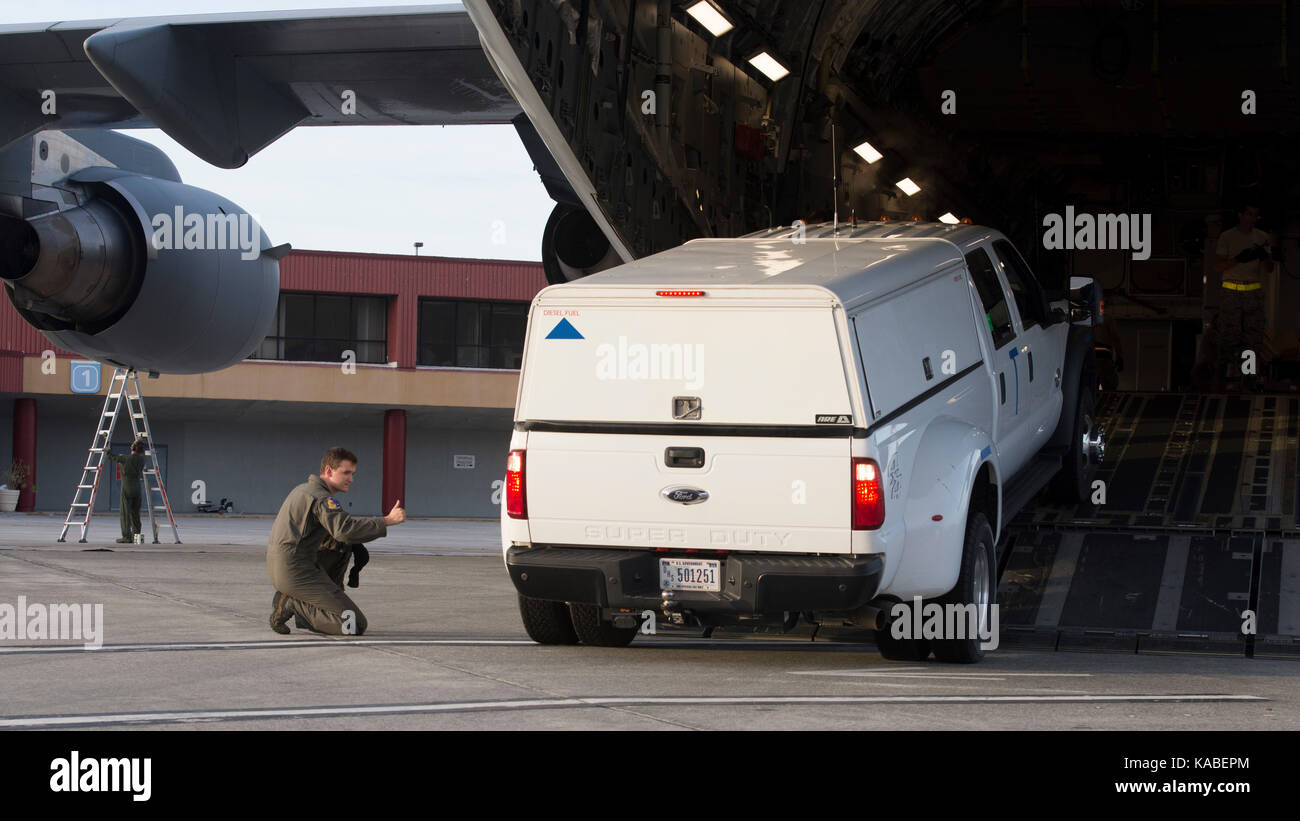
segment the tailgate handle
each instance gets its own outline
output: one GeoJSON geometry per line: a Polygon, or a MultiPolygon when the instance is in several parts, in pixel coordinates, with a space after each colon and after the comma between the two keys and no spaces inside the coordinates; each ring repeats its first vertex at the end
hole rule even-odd
{"type": "Polygon", "coordinates": [[[690,447],[667,447],[665,451],[665,463],[667,467],[684,468],[700,468],[704,466],[704,448],[690,447]]]}

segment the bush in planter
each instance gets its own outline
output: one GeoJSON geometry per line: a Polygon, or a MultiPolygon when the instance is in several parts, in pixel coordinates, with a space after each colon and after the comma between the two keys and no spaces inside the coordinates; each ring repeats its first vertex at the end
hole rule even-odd
{"type": "Polygon", "coordinates": [[[19,458],[14,458],[9,471],[3,475],[3,483],[8,489],[19,490],[29,490],[34,493],[38,490],[36,486],[26,481],[30,475],[30,468],[25,461],[19,458]]]}
{"type": "Polygon", "coordinates": [[[36,487],[27,480],[30,475],[30,468],[23,460],[15,458],[8,473],[0,475],[6,492],[0,492],[0,511],[10,512],[16,509],[19,493],[23,490],[29,490],[36,493],[36,487]]]}

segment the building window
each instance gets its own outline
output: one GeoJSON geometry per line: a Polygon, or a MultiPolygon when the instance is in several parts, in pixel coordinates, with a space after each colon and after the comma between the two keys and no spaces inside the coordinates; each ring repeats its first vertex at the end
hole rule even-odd
{"type": "Polygon", "coordinates": [[[420,299],[419,336],[418,365],[512,369],[519,369],[521,362],[528,303],[461,301],[457,300],[420,299]]]}
{"type": "Polygon", "coordinates": [[[358,363],[384,364],[388,362],[387,347],[387,297],[300,293],[280,293],[275,327],[250,358],[298,361],[341,362],[345,351],[354,351],[358,363]]]}

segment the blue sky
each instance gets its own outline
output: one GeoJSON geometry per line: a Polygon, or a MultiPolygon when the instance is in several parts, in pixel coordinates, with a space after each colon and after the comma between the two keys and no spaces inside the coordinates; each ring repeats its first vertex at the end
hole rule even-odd
{"type": "MultiPolygon", "coordinates": [[[[205,164],[158,130],[133,130],[126,133],[162,147],[177,165],[184,182],[221,193],[257,216],[274,243],[290,242],[296,248],[413,254],[413,242],[423,241],[422,255],[539,260],[541,233],[552,206],[512,126],[411,127],[377,126],[296,128],[251,159],[242,169],[222,170],[205,164]],[[504,242],[494,242],[494,227],[499,221],[504,227],[504,242]]],[[[58,22],[161,15],[318,8],[421,5],[394,0],[304,3],[293,0],[193,0],[184,3],[153,0],[47,0],[39,4],[0,4],[0,23],[58,22]]]]}

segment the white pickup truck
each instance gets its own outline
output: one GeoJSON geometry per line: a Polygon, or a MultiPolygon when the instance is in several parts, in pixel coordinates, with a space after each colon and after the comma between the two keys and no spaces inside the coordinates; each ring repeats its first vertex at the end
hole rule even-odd
{"type": "Polygon", "coordinates": [[[885,222],[775,230],[731,239],[701,239],[574,282],[543,289],[531,305],[502,509],[502,549],[528,634],[537,642],[624,646],[646,621],[700,629],[790,629],[799,621],[874,629],[881,652],[890,658],[975,662],[983,655],[980,638],[897,638],[888,627],[891,604],[922,599],[965,606],[987,626],[997,588],[996,545],[1006,522],[1048,483],[1065,499],[1083,499],[1104,446],[1094,415],[1091,327],[1101,298],[1091,279],[1072,279],[1072,298],[1051,305],[1020,254],[1000,232],[977,226],[885,222]]]}

